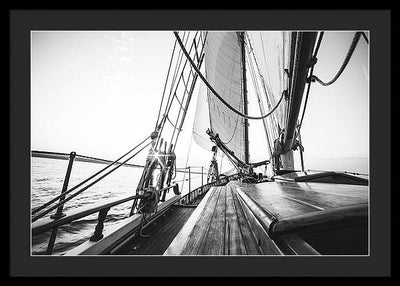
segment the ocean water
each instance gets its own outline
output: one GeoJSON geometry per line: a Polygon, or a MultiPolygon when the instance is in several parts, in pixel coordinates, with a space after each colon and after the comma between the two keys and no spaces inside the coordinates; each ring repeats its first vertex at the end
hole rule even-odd
{"type": "MultiPolygon", "coordinates": [[[[136,193],[136,187],[142,173],[142,168],[122,166],[114,172],[65,204],[64,211],[68,213],[71,209],[118,198],[136,193]]],[[[61,193],[64,179],[68,164],[68,160],[42,158],[36,157],[31,157],[31,209],[38,207],[61,193]]],[[[66,225],[59,227],[55,244],[53,250],[53,254],[60,255],[86,241],[90,238],[94,231],[97,222],[98,212],[66,225]]],[[[89,177],[106,166],[105,164],[74,161],[69,182],[68,189],[73,187],[85,179],[89,177]]],[[[123,219],[128,218],[132,201],[130,201],[114,207],[110,209],[104,224],[104,232],[110,226],[119,222],[123,219]]],[[[51,231],[50,231],[31,237],[31,251],[32,255],[38,255],[45,254],[51,231]]],[[[178,173],[176,180],[180,186],[180,189],[183,195],[188,192],[188,182],[183,180],[187,180],[188,176],[183,173],[178,173]]],[[[201,185],[201,176],[192,174],[191,179],[191,190],[201,185]]],[[[47,217],[52,215],[56,210],[44,216],[47,217]]],[[[172,189],[166,197],[173,195],[172,189]]]]}

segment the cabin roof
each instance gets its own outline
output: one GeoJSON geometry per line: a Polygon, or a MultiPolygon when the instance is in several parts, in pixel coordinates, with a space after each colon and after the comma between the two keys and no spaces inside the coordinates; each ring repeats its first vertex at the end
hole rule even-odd
{"type": "Polygon", "coordinates": [[[276,232],[289,232],[304,227],[325,224],[332,224],[353,219],[365,219],[368,215],[368,200],[369,194],[367,186],[324,183],[292,182],[269,182],[254,184],[248,184],[237,181],[231,181],[226,186],[214,187],[209,192],[167,250],[165,254],[170,255],[213,255],[242,254],[255,255],[259,254],[276,255],[281,254],[272,237],[276,232]]]}

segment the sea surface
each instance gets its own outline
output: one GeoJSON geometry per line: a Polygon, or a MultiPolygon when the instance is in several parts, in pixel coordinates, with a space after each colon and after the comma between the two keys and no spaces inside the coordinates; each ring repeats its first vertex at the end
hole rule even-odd
{"type": "MultiPolygon", "coordinates": [[[[135,167],[122,166],[114,172],[65,204],[64,207],[64,212],[68,213],[72,209],[93,204],[134,194],[143,169],[135,167]]],[[[62,188],[68,164],[68,160],[31,157],[31,210],[45,203],[61,193],[62,188]]],[[[93,234],[97,221],[98,213],[96,213],[66,225],[59,227],[53,251],[53,255],[61,255],[84,242],[88,240],[93,234]]],[[[105,167],[105,164],[74,161],[72,169],[68,189],[73,187],[85,179],[89,177],[105,167]]],[[[132,201],[130,201],[111,208],[105,221],[104,226],[104,232],[109,227],[119,222],[123,219],[128,218],[132,201]]],[[[50,231],[31,237],[31,251],[32,255],[38,255],[45,254],[47,247],[51,231],[50,231]]],[[[179,173],[175,179],[178,184],[183,195],[188,192],[188,174],[179,173]]],[[[191,174],[191,190],[201,185],[201,175],[195,174],[191,174]]],[[[44,216],[47,217],[52,215],[56,210],[44,216]]],[[[172,189],[166,197],[173,195],[172,189]]]]}

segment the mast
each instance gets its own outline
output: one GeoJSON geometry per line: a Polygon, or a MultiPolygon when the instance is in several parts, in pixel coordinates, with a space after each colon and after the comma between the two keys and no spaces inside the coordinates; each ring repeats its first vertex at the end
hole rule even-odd
{"type": "MultiPolygon", "coordinates": [[[[242,58],[243,86],[243,100],[244,114],[248,115],[248,109],[247,90],[246,67],[246,63],[245,58],[246,58],[245,45],[245,32],[240,32],[242,58]]],[[[249,124],[247,118],[244,118],[244,136],[245,152],[244,151],[245,158],[245,163],[249,165],[249,149],[248,128],[249,124]]]]}
{"type": "Polygon", "coordinates": [[[295,50],[292,55],[294,61],[293,65],[292,76],[290,91],[290,96],[287,126],[284,136],[283,149],[281,155],[282,162],[284,170],[294,170],[293,152],[292,148],[296,137],[296,132],[297,122],[301,104],[305,86],[310,62],[312,58],[312,54],[317,35],[317,32],[301,32],[297,34],[295,50]]]}

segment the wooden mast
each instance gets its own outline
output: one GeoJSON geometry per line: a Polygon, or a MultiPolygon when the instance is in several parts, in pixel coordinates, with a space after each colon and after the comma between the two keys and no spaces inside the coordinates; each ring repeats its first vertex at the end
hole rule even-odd
{"type": "Polygon", "coordinates": [[[288,119],[284,137],[283,148],[281,156],[283,168],[285,170],[294,170],[293,152],[292,148],[296,138],[296,131],[297,123],[305,86],[310,62],[311,62],[313,50],[317,35],[317,32],[300,32],[297,37],[296,46],[293,57],[296,64],[293,65],[295,70],[292,70],[292,76],[289,101],[288,119]]]}

